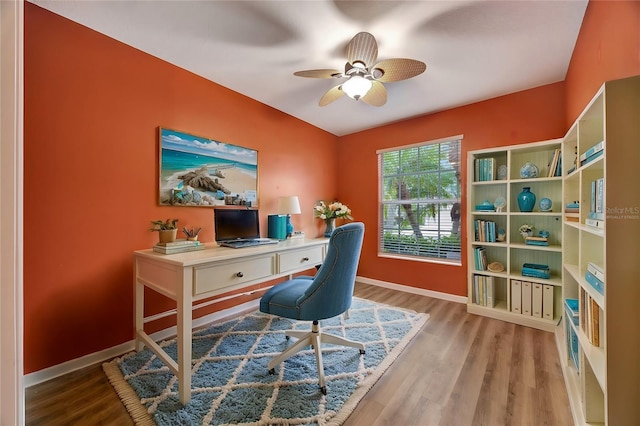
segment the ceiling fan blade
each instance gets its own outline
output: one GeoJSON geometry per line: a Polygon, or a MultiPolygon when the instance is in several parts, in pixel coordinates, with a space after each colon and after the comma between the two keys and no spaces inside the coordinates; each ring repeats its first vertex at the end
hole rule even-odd
{"type": "Polygon", "coordinates": [[[376,61],[378,54],[378,50],[377,43],[373,35],[367,32],[360,32],[354,36],[347,46],[346,53],[349,63],[353,64],[356,62],[363,62],[367,68],[376,61]]]}
{"type": "Polygon", "coordinates": [[[341,71],[333,69],[318,69],[314,70],[309,70],[293,72],[295,76],[313,78],[328,78],[341,77],[344,75],[341,71]]]}
{"type": "Polygon", "coordinates": [[[322,97],[319,102],[319,106],[325,106],[331,103],[339,98],[344,95],[344,93],[341,89],[341,85],[339,85],[332,88],[325,93],[322,97]]]}
{"type": "Polygon", "coordinates": [[[401,58],[395,58],[381,61],[372,68],[371,73],[376,80],[382,82],[393,82],[408,79],[423,73],[426,69],[426,64],[417,60],[401,58]],[[379,73],[382,72],[382,76],[378,77],[379,73]]]}
{"type": "Polygon", "coordinates": [[[361,100],[370,105],[379,107],[384,105],[387,100],[387,93],[386,89],[383,84],[377,81],[372,81],[372,86],[367,93],[367,94],[360,98],[361,100]]]}

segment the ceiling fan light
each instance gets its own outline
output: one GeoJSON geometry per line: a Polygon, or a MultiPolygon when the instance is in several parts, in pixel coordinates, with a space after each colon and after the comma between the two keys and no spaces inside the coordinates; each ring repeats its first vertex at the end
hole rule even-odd
{"type": "Polygon", "coordinates": [[[353,75],[346,82],[342,84],[342,89],[347,95],[353,99],[358,100],[368,92],[372,86],[372,82],[370,80],[358,75],[353,75]]]}

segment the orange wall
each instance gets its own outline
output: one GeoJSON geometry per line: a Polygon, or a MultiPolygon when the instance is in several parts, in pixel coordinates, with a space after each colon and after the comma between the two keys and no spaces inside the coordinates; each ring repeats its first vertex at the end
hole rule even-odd
{"type": "MultiPolygon", "coordinates": [[[[346,136],[340,138],[338,160],[343,182],[339,188],[340,199],[351,207],[355,217],[364,222],[368,230],[374,230],[366,234],[358,275],[378,280],[458,295],[466,295],[466,260],[462,267],[377,257],[378,179],[376,150],[463,134],[462,153],[465,160],[468,151],[490,147],[523,143],[561,137],[564,133],[564,83],[557,83],[441,112],[346,136]]],[[[466,223],[466,200],[463,193],[462,208],[463,236],[466,223]]],[[[466,182],[466,161],[463,161],[462,182],[466,182]]],[[[466,259],[465,240],[463,239],[462,259],[466,259]]]]}
{"type": "Polygon", "coordinates": [[[640,1],[591,1],[588,5],[566,77],[566,106],[566,126],[569,127],[579,115],[604,82],[640,74],[640,1]]]}
{"type": "MultiPolygon", "coordinates": [[[[258,150],[261,224],[266,234],[266,214],[274,213],[279,195],[299,195],[304,213],[293,217],[294,226],[312,236],[322,234],[322,224],[313,218],[312,210],[315,200],[337,196],[337,138],[331,134],[49,12],[30,3],[25,3],[25,127],[24,256],[25,372],[28,373],[129,341],[133,336],[132,251],[151,247],[157,240],[157,234],[149,232],[150,219],[179,218],[179,226],[203,226],[202,241],[213,241],[213,214],[210,208],[158,206],[158,126],[172,128],[258,150]]],[[[150,313],[171,305],[167,301],[150,295],[150,313]]]]}
{"type": "MultiPolygon", "coordinates": [[[[356,219],[366,222],[367,229],[359,276],[465,296],[466,268],[377,258],[376,254],[377,192],[377,149],[463,134],[463,155],[469,150],[561,137],[603,81],[639,73],[639,1],[622,2],[590,2],[566,81],[339,138],[174,66],[76,24],[29,3],[25,3],[25,251],[24,258],[25,374],[123,343],[132,339],[132,250],[150,247],[158,238],[147,230],[151,219],[178,217],[181,225],[204,226],[202,240],[213,240],[211,208],[158,207],[157,198],[158,155],[157,126],[172,128],[259,150],[259,193],[263,228],[266,224],[266,215],[274,211],[278,195],[298,194],[305,214],[293,217],[295,227],[311,235],[321,235],[323,226],[311,214],[315,200],[338,198],[352,208],[356,219]]],[[[166,300],[151,295],[149,313],[171,306],[166,300]]],[[[169,325],[165,320],[156,329],[169,325]]]]}

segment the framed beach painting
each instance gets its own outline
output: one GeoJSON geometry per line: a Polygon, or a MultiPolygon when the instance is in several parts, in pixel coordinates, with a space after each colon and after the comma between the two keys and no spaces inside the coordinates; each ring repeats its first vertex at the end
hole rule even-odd
{"type": "Polygon", "coordinates": [[[175,130],[159,128],[160,171],[159,184],[159,205],[188,206],[208,206],[241,205],[251,207],[257,206],[257,151],[203,137],[196,136],[175,130]]]}

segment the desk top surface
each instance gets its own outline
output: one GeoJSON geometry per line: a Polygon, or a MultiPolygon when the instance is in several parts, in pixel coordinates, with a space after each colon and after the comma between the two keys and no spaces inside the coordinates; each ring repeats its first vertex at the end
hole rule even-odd
{"type": "Polygon", "coordinates": [[[244,257],[285,251],[327,244],[329,240],[328,238],[306,239],[299,238],[281,241],[276,244],[270,244],[239,248],[220,247],[215,243],[205,243],[205,249],[201,250],[174,254],[162,254],[149,249],[134,251],[134,258],[144,258],[156,261],[184,266],[188,266],[215,261],[220,261],[234,259],[240,259],[244,257]]]}

